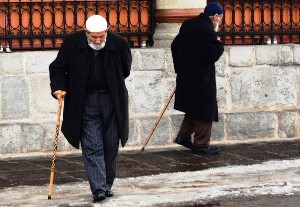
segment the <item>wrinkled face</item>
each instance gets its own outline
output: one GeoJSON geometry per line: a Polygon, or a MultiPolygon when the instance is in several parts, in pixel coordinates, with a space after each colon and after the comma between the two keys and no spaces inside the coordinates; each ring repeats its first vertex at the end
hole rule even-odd
{"type": "Polygon", "coordinates": [[[106,41],[107,31],[104,31],[100,32],[86,32],[86,34],[91,43],[93,43],[95,45],[100,45],[104,42],[106,41]]]}
{"type": "Polygon", "coordinates": [[[213,21],[214,29],[216,32],[219,30],[219,25],[222,21],[223,16],[221,13],[220,15],[216,14],[215,15],[211,17],[212,23],[213,21]]]}
{"type": "Polygon", "coordinates": [[[86,33],[88,44],[92,49],[96,50],[100,50],[105,47],[106,40],[107,34],[107,30],[100,32],[90,32],[86,31],[86,33]]]}

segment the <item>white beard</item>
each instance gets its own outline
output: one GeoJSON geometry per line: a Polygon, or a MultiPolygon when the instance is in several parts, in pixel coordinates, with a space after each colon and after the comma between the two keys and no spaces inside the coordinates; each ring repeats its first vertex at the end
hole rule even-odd
{"type": "Polygon", "coordinates": [[[219,23],[217,22],[215,22],[213,23],[214,27],[214,31],[217,32],[218,32],[219,28],[219,23]]]}
{"type": "Polygon", "coordinates": [[[100,44],[101,45],[96,45],[90,41],[90,40],[87,36],[88,45],[93,49],[98,51],[104,48],[105,46],[106,40],[103,40],[105,41],[100,44]]]}
{"type": "Polygon", "coordinates": [[[218,32],[219,28],[219,22],[220,20],[218,16],[217,18],[213,23],[215,33],[216,32],[218,32]]]}

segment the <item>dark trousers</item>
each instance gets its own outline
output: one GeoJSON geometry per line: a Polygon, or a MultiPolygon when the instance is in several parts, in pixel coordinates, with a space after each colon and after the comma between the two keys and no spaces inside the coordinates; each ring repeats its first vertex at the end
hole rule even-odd
{"type": "Polygon", "coordinates": [[[86,95],[83,108],[82,125],[81,144],[84,164],[92,193],[94,193],[98,190],[104,191],[112,187],[116,174],[116,165],[118,152],[119,142],[117,134],[115,111],[109,94],[104,94],[100,95],[86,95]]]}
{"type": "Polygon", "coordinates": [[[194,118],[186,114],[182,122],[180,129],[177,135],[190,140],[191,140],[191,137],[194,132],[194,145],[198,147],[205,147],[209,146],[211,135],[212,125],[212,121],[207,121],[201,120],[197,118],[194,118]]]}

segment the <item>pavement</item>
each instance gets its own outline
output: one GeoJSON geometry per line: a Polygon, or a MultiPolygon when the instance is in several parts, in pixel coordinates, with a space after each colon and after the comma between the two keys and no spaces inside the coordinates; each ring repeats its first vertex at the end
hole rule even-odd
{"type": "Polygon", "coordinates": [[[53,191],[50,201],[48,197],[49,179],[52,156],[51,154],[26,157],[0,157],[0,206],[28,206],[32,207],[41,206],[61,207],[78,206],[90,207],[95,206],[112,207],[157,206],[179,206],[184,207],[191,206],[198,207],[227,206],[284,206],[283,204],[288,202],[290,207],[299,206],[300,200],[300,139],[271,142],[262,142],[226,145],[221,146],[222,153],[215,155],[206,155],[195,153],[180,146],[175,145],[159,148],[146,148],[143,152],[138,148],[127,150],[120,150],[117,167],[117,176],[113,188],[115,196],[107,199],[100,203],[93,203],[91,194],[82,162],[82,157],[80,153],[64,154],[57,153],[53,191]]]}

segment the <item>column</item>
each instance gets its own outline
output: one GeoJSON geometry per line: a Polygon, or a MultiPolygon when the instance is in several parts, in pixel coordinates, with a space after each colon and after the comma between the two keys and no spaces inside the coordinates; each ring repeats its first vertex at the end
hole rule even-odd
{"type": "Polygon", "coordinates": [[[153,35],[154,41],[154,47],[159,48],[170,48],[171,43],[174,38],[178,33],[180,27],[183,21],[189,18],[199,15],[203,10],[206,5],[207,0],[156,0],[156,9],[155,13],[156,21],[156,27],[154,37],[153,35]]]}

